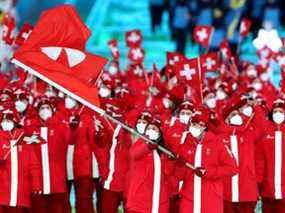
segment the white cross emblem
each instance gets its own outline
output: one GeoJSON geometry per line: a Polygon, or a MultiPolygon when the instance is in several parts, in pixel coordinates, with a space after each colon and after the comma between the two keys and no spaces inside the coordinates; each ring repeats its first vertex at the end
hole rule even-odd
{"type": "Polygon", "coordinates": [[[198,36],[200,41],[205,41],[203,40],[207,39],[208,35],[206,29],[204,28],[202,29],[201,30],[197,32],[197,36],[198,36]]]}
{"type": "Polygon", "coordinates": [[[177,63],[179,61],[179,57],[178,56],[174,56],[173,59],[170,59],[169,62],[170,65],[174,65],[176,61],[177,63]]]}
{"type": "Polygon", "coordinates": [[[136,60],[143,57],[143,55],[141,49],[137,48],[132,50],[133,58],[136,60]]]}
{"type": "Polygon", "coordinates": [[[196,69],[190,68],[189,64],[185,64],[184,66],[184,70],[180,71],[180,75],[185,77],[187,81],[188,80],[192,80],[192,75],[194,75],[196,73],[195,70],[196,69]]]}
{"type": "Polygon", "coordinates": [[[206,66],[207,69],[212,69],[212,65],[213,67],[216,63],[214,59],[213,61],[210,57],[206,58],[206,63],[203,65],[206,66]]]}
{"type": "Polygon", "coordinates": [[[136,34],[138,33],[132,32],[128,38],[129,41],[134,43],[138,41],[139,41],[140,37],[136,34]]]}

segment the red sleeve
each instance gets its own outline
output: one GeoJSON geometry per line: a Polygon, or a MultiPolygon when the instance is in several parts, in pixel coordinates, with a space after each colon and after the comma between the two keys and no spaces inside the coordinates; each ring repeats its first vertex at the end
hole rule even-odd
{"type": "Polygon", "coordinates": [[[205,178],[210,179],[216,179],[233,176],[234,175],[238,173],[238,170],[236,161],[234,157],[229,148],[225,145],[221,143],[220,145],[219,143],[219,148],[218,152],[220,153],[219,156],[219,160],[218,164],[220,164],[216,167],[210,168],[205,168],[206,170],[205,178]]]}

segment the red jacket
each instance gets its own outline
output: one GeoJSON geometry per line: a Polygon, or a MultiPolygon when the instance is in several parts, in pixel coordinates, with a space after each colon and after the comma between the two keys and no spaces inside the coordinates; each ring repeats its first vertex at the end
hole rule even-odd
{"type": "MultiPolygon", "coordinates": [[[[71,139],[67,149],[67,176],[68,180],[76,179],[82,177],[88,177],[93,178],[93,160],[96,161],[96,158],[92,158],[92,152],[91,143],[94,143],[94,123],[91,115],[86,113],[82,113],[79,117],[79,123],[77,129],[70,129],[71,134],[71,139]]],[[[72,111],[68,111],[66,110],[64,114],[64,119],[63,121],[66,126],[66,128],[70,128],[70,119],[74,116],[78,116],[78,110],[72,111]]],[[[97,172],[98,175],[98,171],[97,172]]]]}
{"type": "Polygon", "coordinates": [[[2,163],[0,163],[0,205],[15,207],[17,206],[30,207],[30,193],[36,190],[40,190],[40,163],[38,159],[35,154],[35,150],[33,145],[22,144],[15,146],[16,141],[20,134],[20,131],[14,132],[14,138],[8,132],[0,131],[0,159],[2,159],[2,163]],[[4,155],[9,156],[3,161],[4,155]],[[11,148],[11,151],[9,155],[7,154],[11,148]]]}
{"type": "MultiPolygon", "coordinates": [[[[237,166],[234,157],[227,147],[223,145],[217,136],[210,132],[206,132],[201,142],[198,143],[190,134],[188,134],[184,144],[180,148],[179,153],[182,158],[196,167],[201,167],[206,169],[205,175],[201,178],[195,175],[192,170],[184,166],[177,167],[177,173],[181,178],[183,185],[180,193],[182,196],[182,203],[195,203],[191,208],[186,210],[189,212],[198,212],[205,213],[212,212],[214,213],[223,212],[223,178],[230,177],[237,173],[237,166]]],[[[183,204],[179,207],[183,209],[183,204]]]]}
{"type": "Polygon", "coordinates": [[[41,144],[38,148],[37,153],[40,157],[41,167],[42,190],[44,194],[63,193],[67,191],[66,182],[67,179],[66,164],[67,149],[70,139],[70,132],[68,128],[55,116],[43,123],[40,119],[32,121],[32,126],[26,127],[27,131],[42,138],[47,143],[41,144]]]}
{"type": "Polygon", "coordinates": [[[128,175],[128,185],[126,191],[127,202],[126,206],[129,211],[149,213],[168,212],[168,206],[169,192],[167,186],[168,186],[165,171],[165,156],[160,154],[155,150],[150,150],[147,144],[146,144],[139,138],[132,146],[130,149],[130,169],[128,175]]]}
{"type": "Polygon", "coordinates": [[[254,129],[250,124],[246,130],[244,126],[236,127],[225,125],[224,124],[223,128],[223,132],[221,135],[223,143],[229,147],[235,158],[237,162],[239,171],[238,174],[230,178],[226,178],[224,182],[225,192],[225,200],[235,202],[256,201],[258,197],[257,184],[255,169],[255,149],[256,137],[254,129]]]}
{"type": "Polygon", "coordinates": [[[261,140],[257,145],[256,150],[256,172],[258,181],[261,185],[261,196],[266,197],[273,199],[285,199],[285,147],[284,143],[285,141],[284,137],[285,129],[284,123],[279,129],[272,121],[268,121],[261,140]]]}
{"type": "Polygon", "coordinates": [[[123,192],[125,188],[126,176],[129,166],[128,164],[129,160],[128,156],[129,148],[131,144],[131,138],[129,133],[124,130],[121,126],[118,125],[113,127],[114,131],[112,134],[111,140],[101,149],[102,153],[98,160],[101,168],[102,173],[101,174],[103,187],[108,190],[120,192],[123,192]]]}

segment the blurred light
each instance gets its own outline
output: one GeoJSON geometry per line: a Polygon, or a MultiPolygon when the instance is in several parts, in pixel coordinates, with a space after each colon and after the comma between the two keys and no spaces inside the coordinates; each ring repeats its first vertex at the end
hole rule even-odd
{"type": "Polygon", "coordinates": [[[257,49],[261,49],[266,46],[275,52],[279,51],[279,50],[282,46],[282,42],[278,35],[278,34],[277,30],[273,29],[270,30],[260,29],[258,33],[258,37],[253,40],[253,44],[257,49]]]}

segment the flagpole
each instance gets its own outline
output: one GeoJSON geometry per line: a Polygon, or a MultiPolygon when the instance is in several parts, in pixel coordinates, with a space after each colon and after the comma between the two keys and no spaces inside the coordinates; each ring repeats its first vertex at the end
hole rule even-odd
{"type": "MultiPolygon", "coordinates": [[[[176,160],[179,160],[176,155],[169,150],[153,141],[142,135],[132,128],[120,121],[116,119],[110,115],[106,113],[106,111],[93,104],[79,96],[71,92],[65,88],[43,75],[39,73],[35,70],[19,61],[17,59],[13,58],[11,62],[13,63],[34,75],[47,83],[61,91],[86,106],[93,110],[103,117],[121,126],[126,130],[131,133],[139,137],[144,140],[147,144],[150,144],[157,145],[157,149],[159,150],[168,156],[176,160]]],[[[186,167],[191,168],[189,169],[196,170],[195,166],[185,161],[184,162],[186,167]]]]}
{"type": "Polygon", "coordinates": [[[201,100],[201,104],[203,104],[203,87],[202,83],[203,85],[202,80],[201,67],[200,56],[198,56],[198,68],[200,83],[200,92],[201,100]]]}

